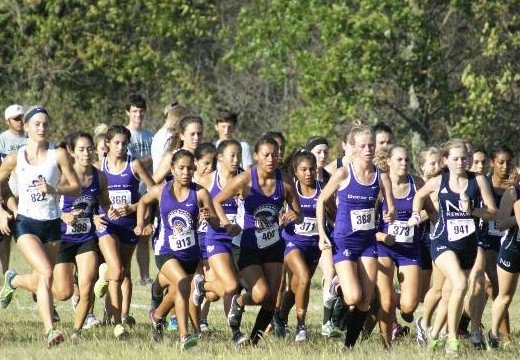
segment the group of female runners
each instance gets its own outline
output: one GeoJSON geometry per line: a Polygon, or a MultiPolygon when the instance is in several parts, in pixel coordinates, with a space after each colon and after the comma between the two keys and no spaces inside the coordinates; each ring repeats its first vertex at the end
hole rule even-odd
{"type": "Polygon", "coordinates": [[[424,302],[422,316],[415,319],[417,343],[433,350],[443,345],[449,354],[458,354],[460,333],[471,323],[469,338],[474,347],[493,349],[510,340],[508,308],[515,291],[520,269],[520,196],[520,160],[506,147],[496,149],[489,156],[459,138],[419,152],[417,172],[412,172],[412,159],[405,145],[393,145],[391,129],[381,124],[373,128],[357,123],[345,134],[342,145],[344,155],[327,165],[330,147],[327,139],[315,135],[282,162],[285,143],[282,133],[270,132],[259,138],[254,147],[255,167],[241,170],[241,143],[232,139],[217,144],[203,143],[203,122],[199,116],[183,115],[154,174],[149,174],[139,159],[132,159],[127,148],[131,134],[124,126],[114,125],[94,141],[90,134],[78,131],[67,136],[62,147],[53,147],[48,141],[50,117],[44,106],[34,106],[23,117],[29,144],[3,160],[0,170],[0,232],[14,235],[19,250],[33,271],[27,275],[8,269],[0,296],[2,308],[7,307],[18,287],[35,293],[44,328],[47,347],[64,341],[64,334],[58,330],[53,301],[78,297],[71,339],[78,339],[95,297],[105,297],[106,323],[113,324],[115,338],[125,338],[135,321],[129,313],[132,294],[130,262],[139,237],[152,235],[152,244],[158,273],[151,288],[151,335],[156,342],[162,340],[170,312],[178,327],[182,350],[197,344],[202,331],[209,329],[206,321],[210,303],[222,299],[232,341],[237,345],[256,344],[272,326],[277,337],[286,337],[289,312],[295,306],[296,322],[295,342],[307,340],[306,318],[311,280],[319,265],[323,274],[323,337],[338,338],[345,330],[345,346],[352,349],[362,333],[367,337],[378,322],[384,347],[389,348],[409,328],[399,325],[397,311],[405,322],[412,323],[419,303],[424,302]],[[250,336],[243,333],[241,321],[245,307],[260,306],[250,336]],[[481,320],[488,296],[493,301],[491,329],[483,335],[481,320]],[[6,183],[15,175],[18,196],[14,197],[6,183]],[[145,182],[149,191],[139,198],[139,182],[145,182]],[[95,150],[100,150],[98,162],[93,162],[95,150]],[[393,288],[395,275],[400,289],[393,288]]]}

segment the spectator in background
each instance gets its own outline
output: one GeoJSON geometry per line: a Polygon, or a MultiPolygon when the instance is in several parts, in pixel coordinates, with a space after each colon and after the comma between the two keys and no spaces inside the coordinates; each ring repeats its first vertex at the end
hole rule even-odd
{"type": "MultiPolygon", "coordinates": [[[[221,141],[227,140],[234,139],[233,134],[235,130],[238,119],[238,115],[230,110],[226,109],[227,110],[220,111],[217,115],[215,123],[215,129],[218,134],[218,139],[215,144],[217,148],[221,141]]],[[[246,170],[251,168],[253,165],[253,157],[250,145],[246,142],[240,141],[242,149],[241,167],[246,170]]]]}
{"type": "Polygon", "coordinates": [[[151,153],[153,165],[153,172],[154,174],[163,156],[166,154],[168,146],[168,142],[174,131],[178,126],[181,118],[187,114],[187,109],[176,102],[174,102],[167,105],[164,110],[165,121],[163,126],[156,133],[153,137],[151,148],[151,153]]]}
{"type": "MultiPolygon", "coordinates": [[[[20,105],[15,104],[8,106],[5,110],[5,118],[8,129],[0,134],[0,158],[2,161],[9,154],[16,151],[21,147],[27,144],[27,138],[24,132],[23,121],[23,117],[26,109],[20,105]]],[[[0,235],[0,263],[2,267],[2,272],[5,273],[9,267],[11,240],[11,236],[0,235]]],[[[15,176],[14,175],[9,178],[9,184],[11,191],[15,194],[17,189],[15,176]]]]}
{"type": "MultiPolygon", "coordinates": [[[[153,137],[153,133],[143,127],[146,109],[146,102],[144,98],[137,94],[131,94],[128,99],[126,106],[126,113],[128,117],[128,123],[126,127],[131,133],[130,142],[128,146],[128,151],[134,159],[139,159],[143,165],[148,171],[152,171],[152,165],[151,146],[153,137]]],[[[140,284],[145,285],[153,283],[149,275],[149,259],[150,255],[149,244],[149,237],[142,237],[138,243],[136,253],[137,261],[140,273],[140,284]]],[[[139,189],[140,196],[146,192],[146,185],[141,181],[139,189]]]]}

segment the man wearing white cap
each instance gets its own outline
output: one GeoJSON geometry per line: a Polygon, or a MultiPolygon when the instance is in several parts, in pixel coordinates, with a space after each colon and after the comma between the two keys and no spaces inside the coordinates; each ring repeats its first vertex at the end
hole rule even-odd
{"type": "MultiPolygon", "coordinates": [[[[0,134],[0,160],[2,160],[9,154],[16,151],[23,146],[27,144],[27,138],[25,135],[23,125],[23,116],[25,112],[25,107],[15,104],[7,107],[4,113],[8,129],[0,134]]],[[[4,273],[9,268],[10,248],[10,236],[0,236],[0,263],[4,273]]],[[[9,184],[12,191],[16,190],[16,179],[12,176],[9,180],[9,184]]]]}

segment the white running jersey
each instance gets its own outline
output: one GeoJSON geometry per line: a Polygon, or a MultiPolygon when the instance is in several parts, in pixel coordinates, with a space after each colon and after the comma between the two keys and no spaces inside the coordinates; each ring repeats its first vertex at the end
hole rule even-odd
{"type": "Polygon", "coordinates": [[[52,195],[44,193],[38,192],[35,187],[35,182],[41,178],[47,183],[55,187],[57,186],[61,178],[61,173],[58,168],[56,158],[56,149],[51,149],[47,150],[47,155],[45,160],[39,165],[32,165],[27,162],[26,157],[26,146],[20,148],[17,154],[17,163],[15,172],[17,176],[17,182],[19,198],[18,207],[18,214],[37,220],[53,220],[61,217],[61,211],[59,201],[60,196],[56,194],[52,195]]]}

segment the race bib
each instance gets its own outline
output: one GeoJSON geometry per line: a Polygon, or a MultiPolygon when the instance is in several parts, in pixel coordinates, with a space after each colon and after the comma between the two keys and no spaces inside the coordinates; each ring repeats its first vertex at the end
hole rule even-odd
{"type": "Polygon", "coordinates": [[[197,231],[200,233],[207,233],[208,226],[208,222],[205,220],[204,220],[199,223],[199,226],[197,231]]]}
{"type": "Polygon", "coordinates": [[[318,234],[317,224],[317,220],[316,218],[304,217],[303,222],[295,225],[295,229],[294,230],[295,234],[302,236],[308,236],[306,237],[317,236],[318,234]]]}
{"type": "Polygon", "coordinates": [[[130,190],[110,190],[109,193],[109,197],[112,204],[118,206],[126,204],[131,204],[131,194],[130,190]]]}
{"type": "Polygon", "coordinates": [[[75,222],[75,223],[71,225],[67,224],[66,234],[69,235],[86,234],[90,233],[92,227],[92,223],[90,218],[78,218],[75,222]]]}
{"type": "Polygon", "coordinates": [[[389,224],[388,229],[388,234],[394,235],[396,243],[413,243],[414,233],[414,226],[408,226],[407,221],[400,221],[396,220],[391,224],[389,224]]]}
{"type": "Polygon", "coordinates": [[[236,220],[237,216],[236,214],[226,214],[226,217],[231,224],[236,224],[236,220]]]}
{"type": "Polygon", "coordinates": [[[353,210],[350,212],[352,228],[353,231],[358,231],[371,230],[375,229],[375,211],[372,207],[372,209],[353,210]]]}
{"type": "Polygon", "coordinates": [[[274,244],[280,240],[279,227],[277,224],[263,229],[256,229],[255,232],[257,243],[258,248],[261,249],[268,247],[274,244]]]}
{"type": "Polygon", "coordinates": [[[190,248],[196,244],[194,231],[189,231],[184,233],[175,235],[170,235],[168,238],[170,244],[170,248],[174,251],[178,251],[185,250],[189,248],[190,248]]]}
{"type": "Polygon", "coordinates": [[[468,236],[475,232],[476,228],[475,223],[473,219],[451,219],[447,221],[448,239],[450,241],[456,241],[468,236]]]}
{"type": "Polygon", "coordinates": [[[500,231],[498,228],[498,223],[495,221],[489,221],[488,224],[488,234],[492,236],[497,236],[503,237],[501,236],[505,235],[505,231],[500,231]]]}

